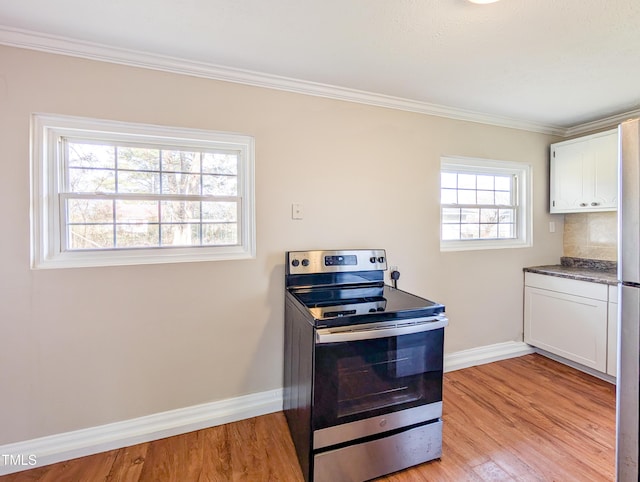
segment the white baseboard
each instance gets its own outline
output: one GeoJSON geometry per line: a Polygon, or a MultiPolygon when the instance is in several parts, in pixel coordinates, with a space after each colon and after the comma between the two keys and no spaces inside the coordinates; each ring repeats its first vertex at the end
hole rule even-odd
{"type": "Polygon", "coordinates": [[[521,356],[528,354],[534,353],[533,347],[523,342],[512,341],[474,348],[445,355],[444,360],[444,371],[448,372],[470,367],[521,356]]]}
{"type": "MultiPolygon", "coordinates": [[[[283,389],[277,389],[240,397],[158,413],[137,418],[0,446],[0,475],[3,475],[133,445],[266,414],[283,410],[283,389]]],[[[534,349],[522,342],[507,342],[462,351],[446,355],[444,361],[445,371],[451,371],[533,353],[534,349]]]]}
{"type": "Polygon", "coordinates": [[[137,444],[270,413],[282,411],[283,393],[282,388],[240,397],[163,412],[124,421],[44,437],[0,446],[0,476],[62,461],[137,444]]]}

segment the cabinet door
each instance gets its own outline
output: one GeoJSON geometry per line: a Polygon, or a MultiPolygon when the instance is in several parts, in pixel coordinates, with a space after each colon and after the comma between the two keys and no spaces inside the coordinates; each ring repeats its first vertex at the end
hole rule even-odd
{"type": "Polygon", "coordinates": [[[608,208],[617,209],[618,187],[618,139],[617,130],[605,136],[595,137],[591,139],[589,148],[592,158],[591,168],[593,172],[589,177],[592,181],[592,187],[593,193],[590,202],[590,206],[602,209],[608,208]]]}
{"type": "Polygon", "coordinates": [[[607,367],[607,302],[573,295],[525,286],[525,342],[588,367],[605,372],[607,367]]]}
{"type": "Polygon", "coordinates": [[[588,162],[586,158],[588,151],[584,142],[562,143],[551,147],[551,213],[566,212],[582,209],[586,203],[585,199],[588,195],[585,191],[585,185],[583,181],[588,174],[588,162]]]}
{"type": "Polygon", "coordinates": [[[608,211],[617,210],[618,148],[618,140],[617,129],[606,132],[558,143],[551,145],[550,153],[551,159],[550,168],[550,213],[585,212],[608,211]]]}

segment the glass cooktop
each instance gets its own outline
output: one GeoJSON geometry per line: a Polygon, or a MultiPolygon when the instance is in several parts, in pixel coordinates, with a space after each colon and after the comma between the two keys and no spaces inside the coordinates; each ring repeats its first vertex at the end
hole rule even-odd
{"type": "Polygon", "coordinates": [[[354,322],[381,321],[386,319],[423,317],[435,315],[444,311],[444,306],[421,297],[399,290],[387,285],[377,284],[373,286],[332,287],[291,289],[291,293],[305,306],[313,318],[322,324],[341,322],[349,323],[354,322]]]}

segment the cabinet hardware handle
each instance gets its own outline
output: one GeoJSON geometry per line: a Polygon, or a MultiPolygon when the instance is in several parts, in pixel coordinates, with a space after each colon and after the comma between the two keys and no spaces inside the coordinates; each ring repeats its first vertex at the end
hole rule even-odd
{"type": "Polygon", "coordinates": [[[592,201],[591,206],[597,206],[600,204],[597,202],[593,202],[592,201]]]}

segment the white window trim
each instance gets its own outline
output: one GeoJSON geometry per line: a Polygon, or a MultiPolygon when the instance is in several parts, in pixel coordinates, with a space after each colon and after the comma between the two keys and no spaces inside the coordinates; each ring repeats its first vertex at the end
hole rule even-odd
{"type": "Polygon", "coordinates": [[[511,239],[480,239],[458,240],[442,240],[442,207],[440,203],[440,251],[458,251],[532,247],[532,219],[533,215],[531,193],[531,165],[524,163],[455,156],[442,156],[440,171],[452,170],[476,174],[480,172],[487,172],[511,174],[515,173],[518,177],[517,187],[519,196],[519,203],[517,225],[517,238],[511,239]]]}
{"type": "Polygon", "coordinates": [[[35,269],[125,265],[245,259],[255,258],[256,249],[255,228],[255,189],[254,172],[255,142],[253,136],[196,129],[178,128],[47,114],[33,114],[31,121],[31,266],[35,269]],[[156,141],[160,143],[200,148],[206,145],[241,151],[242,160],[239,166],[239,191],[241,195],[242,220],[240,225],[241,235],[240,245],[231,246],[164,247],[86,251],[65,251],[61,249],[61,232],[58,203],[58,196],[61,179],[62,162],[58,139],[62,136],[86,136],[89,131],[92,138],[113,140],[114,136],[122,139],[156,141]]]}

